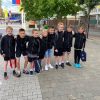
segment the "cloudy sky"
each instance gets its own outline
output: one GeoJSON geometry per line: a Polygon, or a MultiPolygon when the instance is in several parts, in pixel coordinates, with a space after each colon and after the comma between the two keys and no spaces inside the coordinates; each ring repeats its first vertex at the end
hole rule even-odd
{"type": "Polygon", "coordinates": [[[5,8],[9,10],[7,11],[18,12],[18,6],[16,6],[12,4],[12,0],[2,0],[2,8],[4,9],[5,8]]]}

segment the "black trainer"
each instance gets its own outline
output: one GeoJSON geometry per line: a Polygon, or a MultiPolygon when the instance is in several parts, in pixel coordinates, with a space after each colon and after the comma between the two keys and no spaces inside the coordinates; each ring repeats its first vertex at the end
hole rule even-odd
{"type": "Polygon", "coordinates": [[[59,66],[57,65],[55,65],[55,67],[57,70],[59,66]]]}
{"type": "Polygon", "coordinates": [[[13,70],[13,75],[16,76],[16,72],[17,71],[13,70]]]}
{"type": "Polygon", "coordinates": [[[66,65],[71,66],[73,66],[69,63],[71,62],[66,62],[66,65]]]}
{"type": "Polygon", "coordinates": [[[8,79],[7,72],[4,72],[4,79],[8,80],[6,79],[8,79]]]}
{"type": "Polygon", "coordinates": [[[25,74],[29,74],[29,71],[25,70],[23,70],[24,75],[25,74]]]}
{"type": "Polygon", "coordinates": [[[30,75],[33,75],[33,71],[30,71],[30,75]]]}
{"type": "Polygon", "coordinates": [[[21,77],[21,71],[20,73],[16,73],[16,77],[19,77],[17,78],[21,77]]]}
{"type": "Polygon", "coordinates": [[[64,63],[61,63],[60,67],[61,66],[64,70],[65,65],[64,67],[64,63]]]}

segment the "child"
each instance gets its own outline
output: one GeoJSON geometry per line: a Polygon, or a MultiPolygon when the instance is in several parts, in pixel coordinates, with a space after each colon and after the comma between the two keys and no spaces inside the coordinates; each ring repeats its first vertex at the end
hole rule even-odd
{"type": "Polygon", "coordinates": [[[64,61],[62,60],[63,54],[63,44],[64,40],[63,42],[64,38],[64,25],[61,21],[59,24],[58,22],[58,30],[56,34],[55,32],[55,38],[54,42],[55,40],[54,45],[54,54],[56,62],[55,67],[57,70],[60,65],[63,69],[64,67],[64,61]]]}
{"type": "Polygon", "coordinates": [[[80,26],[78,29],[78,33],[77,33],[73,36],[75,37],[74,50],[74,54],[75,66],[76,68],[80,68],[81,67],[80,62],[81,51],[84,47],[85,49],[86,36],[84,32],[84,27],[80,26]]]}
{"type": "Polygon", "coordinates": [[[16,77],[21,77],[20,63],[20,58],[22,54],[24,57],[25,63],[24,61],[24,66],[23,73],[25,74],[29,74],[29,71],[27,69],[28,60],[27,53],[27,43],[29,39],[29,38],[27,35],[26,37],[25,30],[21,28],[20,30],[19,28],[19,34],[17,35],[16,42],[16,60],[18,72],[18,76],[16,77]]]}
{"type": "Polygon", "coordinates": [[[70,24],[67,28],[67,31],[64,32],[64,56],[67,55],[67,60],[66,65],[71,66],[70,62],[69,61],[70,54],[72,45],[73,38],[73,34],[72,27],[70,24]]]}
{"type": "Polygon", "coordinates": [[[46,62],[45,70],[48,70],[48,68],[51,68],[52,70],[53,66],[51,64],[50,58],[52,54],[52,50],[54,42],[54,27],[49,27],[48,36],[48,47],[47,45],[48,48],[46,52],[45,53],[45,62],[46,60],[45,64],[46,62]]]}
{"type": "MultiPolygon", "coordinates": [[[[47,29],[43,29],[42,34],[42,36],[40,44],[40,51],[39,56],[40,62],[43,60],[45,60],[45,69],[47,72],[48,68],[47,63],[47,58],[45,56],[46,52],[48,48],[48,30],[47,29]]],[[[43,71],[43,68],[42,69],[43,71]]]]}
{"type": "Polygon", "coordinates": [[[39,56],[40,46],[39,39],[39,35],[37,31],[38,30],[33,30],[32,33],[32,35],[29,40],[28,45],[28,60],[30,63],[30,75],[33,75],[33,69],[35,68],[35,64],[34,61],[37,60],[38,60],[39,56]]]}
{"type": "Polygon", "coordinates": [[[7,35],[3,36],[2,40],[1,41],[1,51],[2,55],[4,58],[4,78],[7,79],[8,79],[7,70],[8,61],[10,61],[12,65],[13,69],[13,75],[15,76],[16,75],[15,66],[15,41],[14,37],[12,33],[13,33],[13,28],[9,26],[6,28],[6,31],[7,35]]]}

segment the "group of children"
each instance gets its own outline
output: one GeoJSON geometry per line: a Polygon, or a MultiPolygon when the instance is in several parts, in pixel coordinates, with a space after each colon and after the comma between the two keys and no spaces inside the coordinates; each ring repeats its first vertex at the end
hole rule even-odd
{"type": "Polygon", "coordinates": [[[13,69],[13,75],[17,77],[21,77],[21,72],[20,65],[21,65],[20,61],[21,55],[23,55],[25,60],[24,65],[23,73],[33,75],[35,70],[36,66],[36,63],[34,62],[38,61],[40,66],[40,71],[37,72],[39,72],[45,70],[47,71],[50,68],[54,68],[51,63],[51,58],[53,54],[53,50],[54,51],[55,61],[55,68],[58,69],[59,67],[63,68],[65,67],[65,60],[67,60],[66,63],[66,65],[71,66],[72,66],[69,60],[71,49],[73,42],[73,38],[75,38],[74,47],[74,60],[75,65],[73,65],[77,68],[79,68],[81,67],[80,62],[80,57],[81,51],[84,47],[85,49],[86,36],[84,31],[84,27],[80,26],[77,33],[73,32],[73,29],[71,25],[68,26],[66,30],[64,30],[64,24],[61,22],[59,22],[57,28],[57,30],[54,29],[54,27],[49,27],[49,29],[43,29],[41,34],[40,35],[36,29],[31,30],[33,31],[32,32],[31,36],[27,36],[24,29],[19,29],[19,34],[15,37],[14,38],[13,32],[13,28],[9,26],[6,29],[6,35],[2,37],[1,44],[1,54],[4,58],[4,78],[7,79],[8,79],[7,70],[7,66],[9,61],[13,69]],[[30,65],[30,71],[28,71],[27,64],[28,66],[28,61],[30,65]],[[43,62],[45,63],[45,67],[42,66],[41,62],[43,62]]]}

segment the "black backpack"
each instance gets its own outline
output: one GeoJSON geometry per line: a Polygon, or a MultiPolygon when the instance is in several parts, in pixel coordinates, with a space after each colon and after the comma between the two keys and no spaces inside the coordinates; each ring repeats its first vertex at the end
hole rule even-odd
{"type": "Polygon", "coordinates": [[[36,73],[40,73],[41,68],[39,60],[38,59],[34,61],[35,67],[35,71],[36,73]]]}

